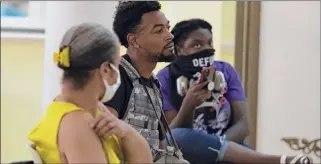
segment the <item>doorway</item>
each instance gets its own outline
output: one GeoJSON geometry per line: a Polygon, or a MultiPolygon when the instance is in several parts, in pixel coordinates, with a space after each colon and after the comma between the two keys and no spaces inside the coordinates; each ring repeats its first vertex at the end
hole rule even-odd
{"type": "Polygon", "coordinates": [[[250,134],[248,138],[248,141],[252,149],[256,149],[257,118],[258,93],[259,53],[259,46],[260,24],[260,20],[261,2],[257,1],[244,1],[242,2],[238,1],[236,5],[236,17],[235,48],[234,65],[239,74],[243,84],[245,91],[247,99],[250,124],[250,134]]]}

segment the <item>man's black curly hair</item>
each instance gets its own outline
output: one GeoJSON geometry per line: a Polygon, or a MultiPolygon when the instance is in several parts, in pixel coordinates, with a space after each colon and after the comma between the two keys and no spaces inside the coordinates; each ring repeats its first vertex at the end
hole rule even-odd
{"type": "Polygon", "coordinates": [[[202,19],[198,19],[198,18],[196,19],[191,19],[182,21],[176,24],[173,28],[171,32],[174,37],[174,39],[173,41],[175,45],[179,45],[184,42],[187,38],[189,34],[196,30],[201,29],[199,28],[208,29],[212,34],[212,26],[206,21],[202,19]]]}
{"type": "Polygon", "coordinates": [[[138,26],[141,22],[142,15],[149,12],[156,11],[161,9],[161,4],[157,1],[121,1],[116,8],[115,16],[114,18],[113,25],[113,29],[114,31],[117,35],[122,45],[128,48],[128,44],[127,37],[128,33],[132,33],[136,32],[137,24],[138,26]]]}

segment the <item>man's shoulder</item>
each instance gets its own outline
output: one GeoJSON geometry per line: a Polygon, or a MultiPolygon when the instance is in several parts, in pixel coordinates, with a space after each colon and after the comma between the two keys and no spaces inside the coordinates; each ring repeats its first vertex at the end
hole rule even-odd
{"type": "MultiPolygon", "coordinates": [[[[130,78],[127,72],[121,63],[119,66],[119,71],[121,75],[121,79],[122,78],[126,79],[127,82],[127,79],[131,79],[130,78]]],[[[126,54],[121,57],[130,63],[130,60],[128,55],[126,54]]]]}
{"type": "Polygon", "coordinates": [[[119,72],[122,78],[123,76],[126,77],[127,76],[128,78],[128,75],[125,69],[122,65],[119,65],[119,72]]]}
{"type": "Polygon", "coordinates": [[[130,81],[128,82],[131,82],[132,77],[131,77],[129,72],[136,72],[136,71],[132,64],[130,57],[126,54],[122,56],[122,60],[123,59],[128,62],[125,62],[127,63],[121,62],[120,66],[119,64],[119,69],[121,76],[121,78],[123,78],[130,81]],[[133,66],[131,67],[135,70],[129,69],[128,69],[129,67],[127,66],[133,66]],[[126,70],[124,67],[124,66],[127,68],[126,70]]]}
{"type": "Polygon", "coordinates": [[[121,87],[123,87],[122,90],[131,90],[133,86],[132,81],[130,77],[124,68],[120,65],[119,66],[119,71],[121,78],[121,87]]]}

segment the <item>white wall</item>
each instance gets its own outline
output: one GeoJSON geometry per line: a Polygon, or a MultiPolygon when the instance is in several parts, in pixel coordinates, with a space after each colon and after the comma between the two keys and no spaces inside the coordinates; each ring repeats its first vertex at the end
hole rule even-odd
{"type": "Polygon", "coordinates": [[[117,1],[54,1],[47,1],[46,4],[47,9],[45,14],[46,20],[45,27],[45,46],[44,69],[43,94],[43,104],[42,108],[44,112],[50,103],[60,91],[60,85],[61,75],[62,71],[53,63],[52,58],[53,52],[58,51],[61,40],[65,32],[72,26],[85,22],[89,22],[98,23],[103,25],[111,31],[112,31],[112,20],[117,2],[117,1]]]}
{"type": "MultiPolygon", "coordinates": [[[[298,2],[293,1],[283,2],[269,2],[262,2],[261,19],[261,24],[259,82],[259,90],[257,140],[257,150],[261,152],[275,154],[289,154],[294,155],[302,153],[302,151],[292,151],[287,144],[280,140],[284,137],[292,137],[305,138],[308,140],[320,139],[320,2],[316,1],[298,2]]],[[[312,155],[316,163],[320,163],[320,157],[312,155]]]]}

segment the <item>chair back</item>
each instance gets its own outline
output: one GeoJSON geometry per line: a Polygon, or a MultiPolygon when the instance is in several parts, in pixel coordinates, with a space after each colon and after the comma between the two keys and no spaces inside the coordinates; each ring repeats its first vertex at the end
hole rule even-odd
{"type": "Polygon", "coordinates": [[[27,148],[29,151],[30,153],[31,151],[33,162],[35,164],[43,164],[43,163],[40,156],[36,150],[35,146],[33,144],[29,144],[28,143],[27,148]]]}

